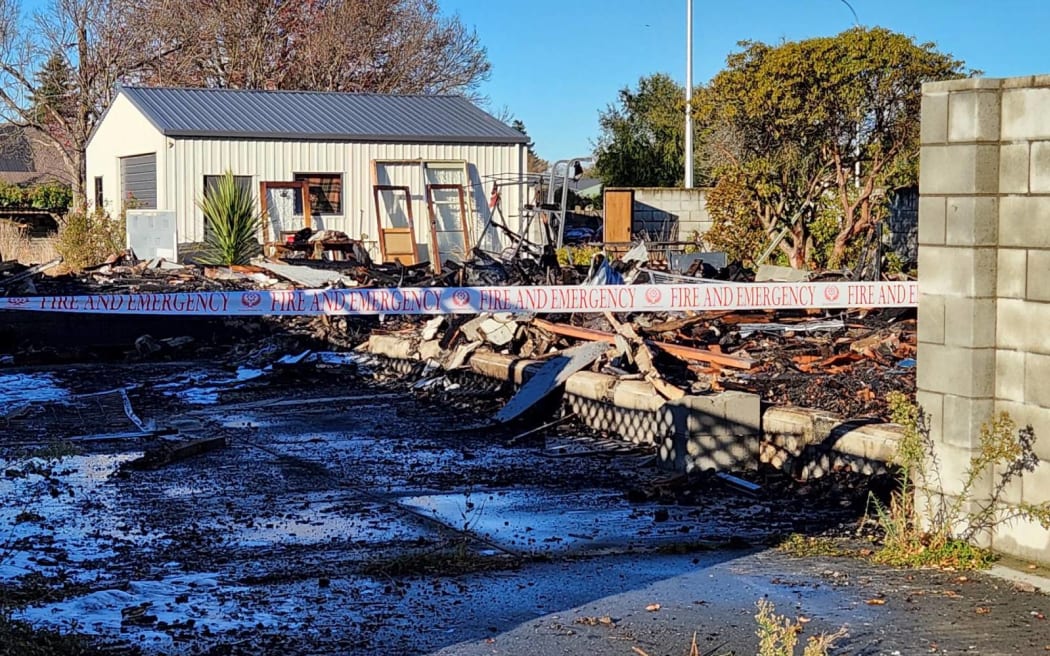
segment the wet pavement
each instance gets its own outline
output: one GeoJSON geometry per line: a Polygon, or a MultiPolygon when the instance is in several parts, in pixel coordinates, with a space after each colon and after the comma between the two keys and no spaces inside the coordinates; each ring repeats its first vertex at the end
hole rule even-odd
{"type": "Polygon", "coordinates": [[[1050,648],[1047,597],[985,575],[891,570],[854,558],[793,558],[770,547],[789,533],[853,535],[864,510],[865,491],[839,492],[834,485],[773,487],[752,498],[711,480],[683,492],[644,449],[609,447],[609,441],[566,423],[556,436],[510,440],[526,426],[503,430],[469,428],[501,402],[461,388],[454,397],[422,395],[404,384],[375,382],[362,361],[316,358],[311,366],[226,368],[187,363],[80,367],[52,370],[0,370],[0,380],[22,381],[0,389],[0,407],[20,409],[0,415],[0,500],[0,584],[29,591],[14,614],[36,624],[96,636],[102,642],[156,654],[687,654],[695,631],[701,654],[755,654],[755,603],[766,597],[786,616],[807,618],[805,635],[847,627],[840,654],[1034,654],[1050,648]],[[47,439],[122,430],[129,420],[119,405],[86,394],[126,388],[138,417],[182,431],[179,436],[77,442],[77,453],[38,451],[47,439]],[[225,436],[228,446],[146,472],[121,467],[164,440],[225,436]]]}

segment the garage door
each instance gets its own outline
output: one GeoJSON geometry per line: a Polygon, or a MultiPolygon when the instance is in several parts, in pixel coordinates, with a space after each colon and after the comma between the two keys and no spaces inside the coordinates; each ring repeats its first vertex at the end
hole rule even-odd
{"type": "Polygon", "coordinates": [[[157,209],[157,188],[156,153],[133,156],[121,158],[121,183],[122,201],[132,208],[147,209],[157,209]]]}

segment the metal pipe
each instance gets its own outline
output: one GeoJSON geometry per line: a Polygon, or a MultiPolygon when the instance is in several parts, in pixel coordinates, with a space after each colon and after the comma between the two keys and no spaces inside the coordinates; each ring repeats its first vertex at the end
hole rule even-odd
{"type": "Polygon", "coordinates": [[[684,187],[691,190],[694,186],[693,153],[694,149],[693,142],[692,97],[693,33],[693,0],[686,0],[686,70],[685,93],[685,170],[684,187]]]}

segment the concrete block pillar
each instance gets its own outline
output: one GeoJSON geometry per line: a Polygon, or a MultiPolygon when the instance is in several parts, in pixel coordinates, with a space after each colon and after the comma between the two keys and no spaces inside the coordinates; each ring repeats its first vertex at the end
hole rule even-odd
{"type": "MultiPolygon", "coordinates": [[[[940,457],[941,493],[958,493],[972,453],[978,447],[981,426],[999,412],[1007,412],[1018,426],[1032,425],[1036,436],[1035,451],[1041,462],[1035,471],[1010,484],[998,500],[1005,504],[1043,504],[1050,499],[1050,315],[1050,76],[957,80],[924,85],[921,127],[919,242],[918,401],[931,416],[934,441],[940,457]]],[[[998,551],[1050,563],[1050,532],[1035,524],[1016,520],[999,525],[983,539],[998,551]]],[[[966,504],[979,505],[989,500],[995,477],[986,476],[966,504]]]]}
{"type": "MultiPolygon", "coordinates": [[[[995,397],[1000,157],[1001,97],[998,80],[973,79],[924,85],[923,91],[920,165],[919,248],[918,402],[930,416],[944,481],[943,493],[957,492],[970,458],[978,445],[979,428],[994,413],[995,397]]],[[[991,478],[986,478],[974,496],[987,498],[991,492],[991,478]]]]}

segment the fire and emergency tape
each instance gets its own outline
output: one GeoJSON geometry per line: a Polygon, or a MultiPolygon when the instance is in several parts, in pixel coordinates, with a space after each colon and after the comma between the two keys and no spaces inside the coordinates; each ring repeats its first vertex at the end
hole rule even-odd
{"type": "Polygon", "coordinates": [[[484,312],[540,313],[754,310],[775,309],[914,307],[918,305],[918,283],[904,282],[757,283],[641,285],[438,288],[384,288],[214,292],[144,293],[80,296],[0,297],[0,310],[103,314],[201,316],[382,315],[474,314],[484,312]]]}

